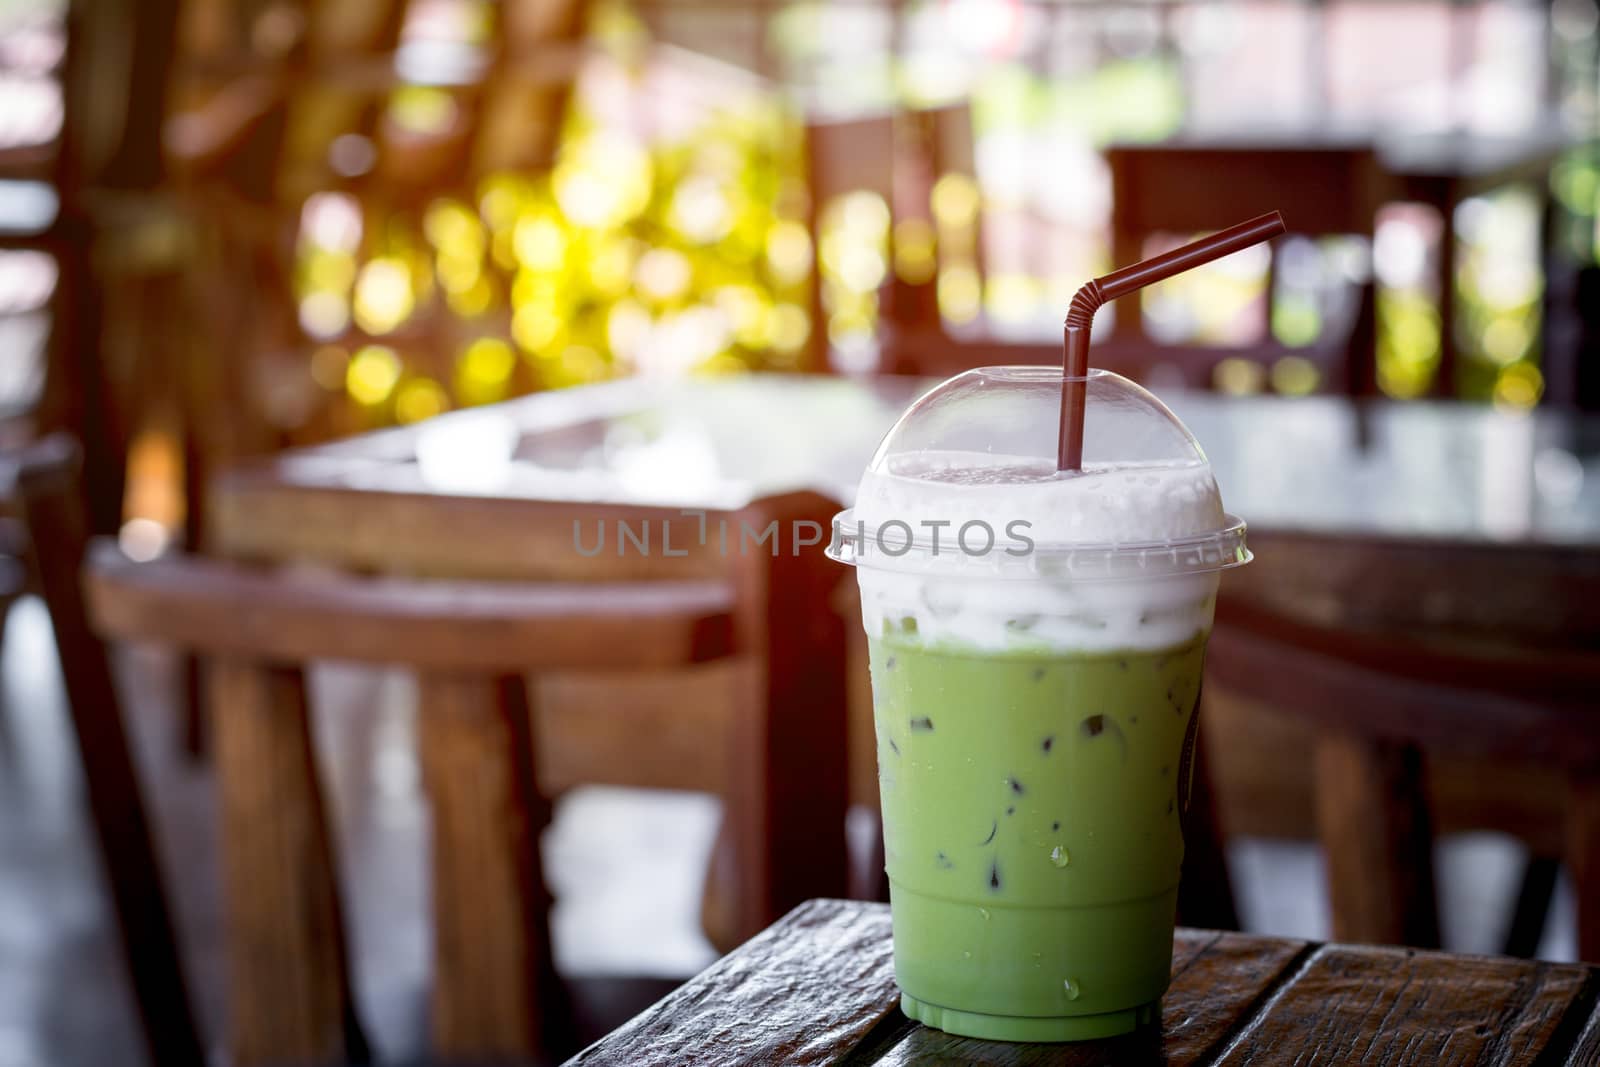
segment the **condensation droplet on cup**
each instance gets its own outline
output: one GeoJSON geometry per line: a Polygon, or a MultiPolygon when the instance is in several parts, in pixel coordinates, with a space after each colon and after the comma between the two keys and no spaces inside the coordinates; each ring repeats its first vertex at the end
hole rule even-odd
{"type": "Polygon", "coordinates": [[[1070,855],[1065,847],[1058,845],[1051,850],[1050,858],[1054,865],[1059,868],[1064,868],[1070,863],[1070,855]]]}
{"type": "Polygon", "coordinates": [[[978,911],[981,917],[986,921],[990,920],[991,915],[988,909],[980,907],[978,911]]]}
{"type": "Polygon", "coordinates": [[[1078,999],[1080,995],[1080,989],[1079,984],[1076,979],[1069,977],[1064,980],[1064,990],[1068,999],[1074,1001],[1078,999]]]}
{"type": "Polygon", "coordinates": [[[969,960],[972,958],[972,953],[969,951],[963,951],[963,958],[969,960]]]}

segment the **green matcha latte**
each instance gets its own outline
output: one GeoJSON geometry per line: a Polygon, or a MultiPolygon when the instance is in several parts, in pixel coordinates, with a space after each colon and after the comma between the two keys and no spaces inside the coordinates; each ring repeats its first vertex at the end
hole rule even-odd
{"type": "Polygon", "coordinates": [[[1214,477],[1192,437],[1154,397],[1117,376],[1091,371],[1086,440],[1126,449],[1087,461],[1083,473],[1058,474],[1049,458],[1053,439],[1030,424],[1052,411],[1061,373],[1040,368],[989,368],[954,378],[917,402],[891,433],[862,480],[855,507],[837,521],[831,554],[857,566],[870,655],[886,861],[891,890],[896,973],[907,1014],[953,1033],[1009,1040],[1077,1040],[1123,1033],[1152,1018],[1168,981],[1177,890],[1183,854],[1181,830],[1202,664],[1220,570],[1244,561],[1243,526],[1223,513],[1214,477]]]}

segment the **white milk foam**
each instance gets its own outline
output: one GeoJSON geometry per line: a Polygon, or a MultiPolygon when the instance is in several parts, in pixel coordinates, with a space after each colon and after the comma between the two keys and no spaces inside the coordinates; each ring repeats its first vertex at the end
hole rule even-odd
{"type": "MultiPolygon", "coordinates": [[[[926,452],[894,459],[890,471],[867,470],[860,484],[853,518],[871,531],[896,520],[910,525],[921,547],[895,559],[861,559],[858,569],[865,628],[875,636],[887,625],[904,630],[911,619],[921,640],[984,650],[1112,651],[1161,649],[1184,643],[1210,626],[1219,574],[1213,572],[1108,580],[1023,566],[1004,549],[1025,550],[1007,531],[1020,529],[1041,551],[1077,545],[1146,544],[1217,531],[1227,522],[1209,465],[1108,467],[1062,476],[1042,460],[966,452],[926,452]],[[963,523],[980,519],[996,532],[995,549],[985,556],[961,552],[955,539],[963,523]],[[950,522],[939,529],[940,553],[928,552],[929,522],[950,522]]],[[[975,529],[967,543],[979,549],[986,538],[975,529]]]]}

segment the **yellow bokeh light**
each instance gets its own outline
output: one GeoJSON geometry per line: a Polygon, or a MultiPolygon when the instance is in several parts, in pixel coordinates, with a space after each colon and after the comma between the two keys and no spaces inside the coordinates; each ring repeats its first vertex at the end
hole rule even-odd
{"type": "Polygon", "coordinates": [[[339,391],[345,387],[347,366],[349,361],[348,353],[342,348],[334,345],[325,345],[317,348],[312,354],[310,361],[310,375],[319,386],[330,391],[339,391]]]}
{"type": "Polygon", "coordinates": [[[790,303],[783,303],[774,308],[772,312],[772,346],[780,352],[795,352],[805,344],[810,335],[810,316],[804,307],[790,303]]]}
{"type": "Polygon", "coordinates": [[[1493,401],[1497,408],[1513,410],[1525,410],[1536,406],[1542,394],[1544,385],[1542,374],[1532,363],[1520,362],[1506,367],[1498,374],[1493,391],[1493,401]]]}
{"type": "Polygon", "coordinates": [[[980,281],[976,269],[969,265],[959,264],[947,267],[939,273],[937,292],[938,303],[942,317],[954,323],[967,323],[976,319],[980,311],[981,291],[980,281]]]}
{"type": "Polygon", "coordinates": [[[404,261],[396,257],[381,257],[369,261],[361,271],[356,282],[354,301],[354,317],[357,324],[367,333],[380,334],[393,330],[407,319],[415,306],[409,271],[404,261]]]}
{"type": "Polygon", "coordinates": [[[889,206],[881,194],[865,190],[858,190],[841,195],[831,204],[824,220],[824,227],[837,226],[865,238],[880,238],[887,235],[891,219],[889,206]]]}
{"type": "Polygon", "coordinates": [[[1213,369],[1213,382],[1219,392],[1235,396],[1249,395],[1261,392],[1266,376],[1263,367],[1255,361],[1230,356],[1220,361],[1213,369]]]}
{"type": "Polygon", "coordinates": [[[1435,375],[1440,353],[1440,319],[1437,310],[1427,297],[1416,292],[1397,290],[1381,290],[1378,295],[1379,334],[1378,363],[1378,385],[1383,394],[1399,399],[1413,398],[1427,392],[1435,375]]]}
{"type": "Polygon", "coordinates": [[[437,260],[436,272],[443,287],[447,293],[461,292],[471,288],[479,281],[482,273],[482,263],[479,258],[465,255],[441,253],[437,260]]]}
{"type": "Polygon", "coordinates": [[[586,346],[571,346],[564,350],[549,370],[553,378],[552,384],[566,385],[581,384],[603,380],[608,376],[608,366],[604,358],[593,349],[586,346]]]}
{"type": "Polygon", "coordinates": [[[518,272],[513,280],[511,291],[511,299],[514,306],[518,308],[531,304],[540,304],[553,309],[558,304],[561,290],[556,278],[524,270],[518,272]]]}
{"type": "Polygon", "coordinates": [[[785,220],[775,223],[767,233],[766,242],[767,261],[775,279],[782,284],[795,284],[807,277],[812,265],[812,248],[810,236],[805,226],[797,222],[785,220]]]}
{"type": "Polygon", "coordinates": [[[1024,274],[1009,272],[992,276],[988,279],[986,299],[988,312],[998,321],[1009,322],[1024,321],[1030,317],[1036,307],[1040,294],[1035,280],[1024,274]]]}
{"type": "Polygon", "coordinates": [[[562,319],[544,304],[530,302],[518,307],[512,316],[511,329],[512,337],[520,348],[530,354],[538,354],[554,343],[562,330],[562,319]]]}
{"type": "Polygon", "coordinates": [[[695,176],[679,183],[673,195],[669,212],[669,222],[676,231],[694,243],[707,244],[717,241],[729,232],[734,218],[733,206],[720,183],[711,177],[695,176]]]}
{"type": "Polygon", "coordinates": [[[1310,344],[1316,340],[1321,330],[1321,317],[1315,304],[1307,299],[1280,299],[1274,303],[1271,312],[1272,320],[1271,325],[1273,335],[1283,344],[1292,347],[1302,347],[1310,344]]]}
{"type": "Polygon", "coordinates": [[[613,354],[631,363],[637,363],[649,341],[653,323],[650,313],[636,301],[624,300],[613,306],[607,318],[607,342],[613,354]]]}
{"type": "Polygon", "coordinates": [[[555,220],[540,216],[528,216],[516,223],[513,239],[513,246],[516,257],[523,267],[533,271],[554,272],[561,270],[567,250],[567,239],[565,231],[555,220]]]}
{"type": "Polygon", "coordinates": [[[343,294],[349,291],[357,273],[355,256],[347,252],[316,249],[304,255],[301,266],[303,288],[308,290],[343,294]]]}
{"type": "Polygon", "coordinates": [[[311,292],[299,301],[299,321],[306,333],[315,338],[333,338],[344,332],[350,321],[350,308],[343,296],[332,292],[311,292]]]}
{"type": "Polygon", "coordinates": [[[887,274],[887,265],[881,252],[872,246],[857,242],[843,243],[836,258],[836,275],[839,283],[854,292],[863,293],[877,290],[883,283],[887,274]]]}
{"type": "Polygon", "coordinates": [[[423,232],[431,244],[440,251],[466,256],[481,257],[485,244],[485,235],[479,218],[468,206],[458,201],[442,198],[429,205],[423,217],[423,232]]]}
{"type": "Polygon", "coordinates": [[[1413,399],[1426,393],[1433,377],[1433,368],[1429,365],[1418,365],[1394,361],[1380,364],[1378,370],[1378,382],[1380,390],[1387,396],[1396,399],[1413,399]]]}
{"type": "Polygon", "coordinates": [[[772,343],[773,320],[768,302],[761,291],[750,285],[729,285],[717,289],[713,295],[714,303],[731,324],[734,338],[739,344],[756,349],[765,348],[772,343]]]}
{"type": "Polygon", "coordinates": [[[395,403],[396,418],[402,423],[415,423],[442,413],[449,408],[448,397],[444,389],[436,382],[427,378],[415,378],[405,383],[398,392],[395,403]]]}
{"type": "Polygon", "coordinates": [[[930,204],[935,218],[942,226],[959,227],[971,226],[977,219],[981,202],[981,194],[977,182],[970,176],[957,173],[949,173],[936,180],[930,195],[930,204]]]}
{"type": "Polygon", "coordinates": [[[448,91],[434,87],[410,85],[396,90],[390,100],[389,117],[400,128],[416,133],[435,134],[445,131],[456,121],[459,111],[456,101],[448,91]]]}
{"type": "Polygon", "coordinates": [[[1296,356],[1282,357],[1274,363],[1270,372],[1270,379],[1273,390],[1280,394],[1294,396],[1311,394],[1317,387],[1320,380],[1320,374],[1315,364],[1305,358],[1296,356]]]}
{"type": "Polygon", "coordinates": [[[1502,315],[1494,318],[1483,331],[1481,343],[1484,354],[1494,363],[1504,366],[1512,363],[1524,356],[1533,339],[1533,331],[1524,319],[1513,315],[1502,315]]]}
{"type": "Polygon", "coordinates": [[[516,270],[518,266],[514,248],[513,231],[510,227],[503,229],[498,229],[493,232],[490,246],[492,259],[503,270],[512,271],[516,270]]]}
{"type": "Polygon", "coordinates": [[[687,258],[675,250],[668,248],[653,248],[641,257],[635,269],[635,283],[644,294],[659,301],[667,301],[677,298],[687,291],[692,281],[692,266],[687,258]]]}
{"type": "Polygon", "coordinates": [[[530,182],[523,176],[511,174],[498,174],[486,178],[480,188],[479,207],[482,217],[490,227],[499,230],[509,230],[531,197],[530,182]]]}
{"type": "Polygon", "coordinates": [[[603,242],[588,259],[588,271],[590,283],[599,294],[612,298],[622,295],[629,287],[635,265],[635,253],[634,242],[626,239],[616,239],[603,242]]]}
{"type": "Polygon", "coordinates": [[[393,349],[380,345],[367,345],[356,352],[347,365],[345,385],[350,396],[358,402],[367,405],[379,405],[388,397],[400,378],[402,371],[401,361],[393,349]]]}
{"type": "Polygon", "coordinates": [[[566,146],[552,174],[552,188],[563,215],[578,225],[599,228],[621,225],[638,215],[648,206],[653,183],[653,168],[649,155],[632,139],[618,134],[606,133],[589,137],[566,146]]]}
{"type": "Polygon", "coordinates": [[[496,338],[479,338],[466,347],[457,360],[455,371],[455,387],[458,398],[467,406],[494,402],[505,398],[509,391],[510,380],[516,364],[516,357],[510,345],[496,338]]]}
{"type": "Polygon", "coordinates": [[[751,368],[744,360],[733,354],[724,352],[711,357],[693,368],[693,373],[703,376],[719,376],[734,375],[747,371],[751,368]]]}
{"type": "Polygon", "coordinates": [[[471,318],[486,312],[493,301],[494,291],[488,280],[480,272],[469,287],[458,291],[447,291],[446,302],[453,312],[466,318],[471,318]]]}

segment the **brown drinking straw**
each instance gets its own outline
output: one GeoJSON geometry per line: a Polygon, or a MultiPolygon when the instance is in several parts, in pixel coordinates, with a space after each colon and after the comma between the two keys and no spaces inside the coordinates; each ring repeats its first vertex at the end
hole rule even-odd
{"type": "Polygon", "coordinates": [[[1095,312],[1107,302],[1200,265],[1285,233],[1285,227],[1279,212],[1273,211],[1147,260],[1114,271],[1083,286],[1072,298],[1064,327],[1064,378],[1061,402],[1058,466],[1059,471],[1080,471],[1082,466],[1083,428],[1091,326],[1095,312]]]}

